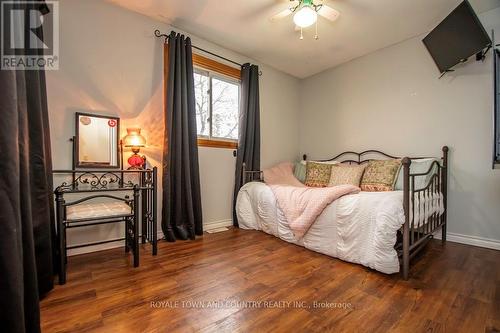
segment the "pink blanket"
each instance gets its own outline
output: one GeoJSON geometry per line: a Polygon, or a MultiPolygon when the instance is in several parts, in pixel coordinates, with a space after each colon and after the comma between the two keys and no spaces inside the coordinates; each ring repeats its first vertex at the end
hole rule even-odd
{"type": "Polygon", "coordinates": [[[288,221],[291,229],[297,239],[302,238],[326,207],[335,200],[345,195],[358,193],[361,189],[352,185],[345,185],[322,188],[317,188],[307,187],[295,178],[293,174],[293,163],[282,163],[270,169],[264,170],[264,181],[270,187],[274,194],[280,207],[288,221]]]}

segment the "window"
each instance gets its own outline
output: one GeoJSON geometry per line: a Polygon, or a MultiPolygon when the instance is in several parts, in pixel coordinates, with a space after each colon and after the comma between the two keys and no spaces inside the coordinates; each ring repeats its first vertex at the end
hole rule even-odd
{"type": "Polygon", "coordinates": [[[197,55],[192,58],[195,66],[194,80],[196,104],[196,113],[198,136],[198,145],[203,146],[226,148],[237,148],[238,131],[240,83],[239,79],[240,71],[236,69],[216,62],[210,59],[197,55]],[[202,58],[203,62],[196,61],[202,58]]]}

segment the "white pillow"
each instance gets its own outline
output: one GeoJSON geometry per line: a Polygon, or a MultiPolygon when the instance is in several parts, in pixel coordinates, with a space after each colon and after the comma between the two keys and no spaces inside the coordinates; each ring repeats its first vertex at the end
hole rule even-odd
{"type": "MultiPolygon", "coordinates": [[[[421,173],[427,172],[434,161],[438,160],[434,158],[425,158],[423,159],[415,159],[411,161],[410,168],[410,174],[421,173]]],[[[422,176],[415,176],[415,190],[423,189],[427,186],[431,178],[436,171],[436,165],[433,169],[429,174],[422,176]]],[[[399,173],[395,186],[395,190],[403,190],[404,180],[404,172],[403,167],[401,167],[399,173]]],[[[410,180],[411,183],[411,177],[410,180]]]]}

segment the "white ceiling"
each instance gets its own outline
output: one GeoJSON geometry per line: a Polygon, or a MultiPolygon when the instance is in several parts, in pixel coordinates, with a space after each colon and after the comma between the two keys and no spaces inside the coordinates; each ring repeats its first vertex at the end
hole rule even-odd
{"type": "MultiPolygon", "coordinates": [[[[319,40],[313,40],[314,28],[305,29],[305,40],[299,40],[299,33],[295,30],[291,16],[276,22],[271,22],[268,18],[289,6],[289,0],[234,0],[228,1],[210,0],[108,0],[113,3],[128,9],[154,18],[226,48],[237,52],[299,78],[304,78],[320,72],[326,69],[428,31],[443,19],[462,0],[325,0],[324,3],[338,10],[342,14],[336,22],[331,22],[319,17],[319,40]]],[[[478,13],[500,6],[500,0],[469,0],[478,13]]]]}

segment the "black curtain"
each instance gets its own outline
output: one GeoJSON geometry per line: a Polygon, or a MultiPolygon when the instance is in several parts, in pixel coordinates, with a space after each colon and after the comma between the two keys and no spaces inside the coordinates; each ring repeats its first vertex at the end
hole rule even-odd
{"type": "Polygon", "coordinates": [[[233,199],[233,223],[237,228],[238,224],[235,207],[237,195],[242,185],[242,166],[245,162],[247,170],[260,170],[260,112],[259,89],[259,69],[257,65],[243,64],[241,72],[241,87],[238,148],[237,152],[235,178],[235,183],[233,199]]]}
{"type": "MultiPolygon", "coordinates": [[[[0,321],[4,332],[40,332],[39,296],[44,294],[53,287],[53,278],[51,237],[54,230],[52,193],[50,140],[46,94],[45,74],[43,70],[0,70],[0,145],[1,149],[0,178],[0,234],[2,238],[0,246],[0,321]]],[[[15,22],[17,32],[24,31],[19,22],[15,22]]],[[[38,5],[33,5],[35,9],[46,6],[42,3],[38,5]]]]}
{"type": "Polygon", "coordinates": [[[167,241],[195,239],[195,235],[202,235],[203,231],[198,154],[194,83],[191,39],[172,31],[165,46],[165,138],[163,156],[163,194],[162,217],[162,229],[167,241]]]}

